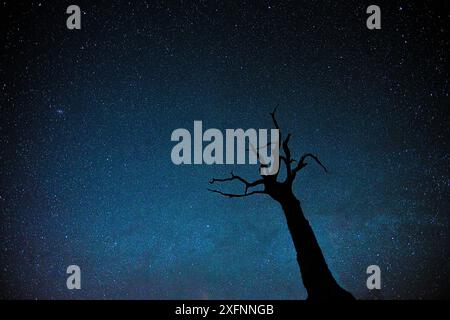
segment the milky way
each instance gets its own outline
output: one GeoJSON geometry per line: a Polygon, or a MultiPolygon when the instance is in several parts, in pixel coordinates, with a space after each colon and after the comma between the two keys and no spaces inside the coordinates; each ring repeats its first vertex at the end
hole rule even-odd
{"type": "MultiPolygon", "coordinates": [[[[22,5],[2,2],[2,11],[8,16],[2,30],[1,79],[0,191],[1,217],[0,287],[3,298],[59,299],[63,298],[184,299],[304,299],[306,295],[281,207],[264,195],[231,200],[207,191],[211,177],[226,177],[231,170],[249,179],[258,179],[257,165],[174,165],[170,160],[172,131],[178,128],[191,128],[194,120],[201,120],[206,128],[272,128],[269,112],[278,104],[278,120],[282,129],[292,133],[291,146],[294,158],[313,151],[329,169],[328,174],[312,163],[296,178],[295,191],[314,230],[329,265],[338,282],[358,298],[379,299],[423,299],[449,297],[449,208],[450,174],[448,94],[448,8],[434,8],[430,3],[390,2],[381,6],[382,30],[367,30],[365,2],[258,1],[258,5],[236,1],[186,2],[177,6],[159,2],[76,1],[82,10],[82,30],[67,30],[65,3],[32,2],[22,5]],[[66,267],[72,264],[81,266],[82,290],[66,289],[66,267]],[[368,291],[366,267],[379,264],[382,275],[382,290],[368,291]]],[[[238,184],[224,186],[227,191],[242,191],[238,184]]]]}

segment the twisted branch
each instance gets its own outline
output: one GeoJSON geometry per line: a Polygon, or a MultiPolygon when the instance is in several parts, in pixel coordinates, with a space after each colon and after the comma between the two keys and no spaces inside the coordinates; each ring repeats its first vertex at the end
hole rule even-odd
{"type": "Polygon", "coordinates": [[[254,194],[259,193],[266,193],[262,191],[255,191],[248,193],[248,189],[262,184],[264,183],[264,179],[255,180],[257,181],[250,182],[243,178],[231,172],[231,177],[227,178],[214,178],[208,182],[213,185],[216,182],[225,182],[230,181],[237,180],[241,182],[245,185],[245,190],[244,194],[232,194],[224,193],[218,190],[212,189],[208,189],[209,191],[214,192],[230,197],[240,197],[254,194]]]}

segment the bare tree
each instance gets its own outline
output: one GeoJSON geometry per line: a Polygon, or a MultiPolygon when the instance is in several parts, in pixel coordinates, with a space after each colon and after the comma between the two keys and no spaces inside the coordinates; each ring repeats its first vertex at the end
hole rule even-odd
{"type": "MultiPolygon", "coordinates": [[[[297,254],[297,259],[300,269],[302,280],[308,294],[308,300],[353,300],[354,298],[351,294],[338,285],[327,265],[323,254],[312,229],[308,221],[305,217],[299,201],[293,191],[293,183],[297,175],[307,164],[306,159],[312,159],[327,172],[326,168],[314,154],[306,153],[297,160],[293,159],[289,147],[289,141],[292,135],[288,133],[284,139],[275,116],[276,109],[270,114],[273,122],[276,129],[280,130],[280,141],[282,141],[282,150],[283,154],[279,156],[286,168],[286,178],[282,181],[278,181],[278,175],[280,171],[273,175],[265,175],[256,181],[250,182],[232,172],[230,177],[221,179],[213,178],[210,182],[210,184],[220,183],[234,181],[238,181],[245,186],[244,193],[229,193],[223,192],[217,189],[207,189],[210,191],[229,198],[239,198],[246,197],[258,194],[268,195],[280,204],[285,215],[287,223],[297,254]]],[[[260,158],[257,150],[258,159],[263,167],[264,165],[260,158]]]]}

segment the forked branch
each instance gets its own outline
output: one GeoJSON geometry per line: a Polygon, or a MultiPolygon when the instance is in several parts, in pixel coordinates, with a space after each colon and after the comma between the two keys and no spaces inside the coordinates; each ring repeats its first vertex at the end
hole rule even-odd
{"type": "Polygon", "coordinates": [[[306,158],[309,157],[313,159],[317,164],[323,168],[326,173],[328,172],[327,168],[326,168],[318,158],[318,157],[313,154],[309,153],[307,153],[302,156],[298,162],[297,166],[296,167],[293,171],[294,175],[308,164],[305,161],[306,158]]]}
{"type": "MultiPolygon", "coordinates": [[[[282,142],[282,148],[284,155],[279,155],[280,158],[286,166],[287,173],[285,182],[292,186],[292,185],[297,173],[308,164],[304,161],[308,158],[312,158],[325,172],[328,172],[327,168],[321,163],[317,156],[311,153],[306,153],[300,158],[298,162],[292,158],[289,143],[291,137],[290,133],[282,140],[282,135],[276,116],[277,106],[270,114],[275,128],[279,130],[279,138],[282,142]],[[296,162],[298,164],[292,164],[296,162]]],[[[256,194],[267,194],[266,184],[277,184],[281,185],[283,183],[277,181],[278,173],[269,176],[265,176],[261,179],[251,182],[231,172],[231,176],[227,178],[214,178],[208,182],[211,184],[218,182],[228,182],[236,180],[245,185],[245,192],[241,194],[228,193],[215,189],[207,189],[210,191],[231,198],[245,197],[256,194]],[[259,190],[249,191],[249,189],[263,184],[264,190],[259,190]]],[[[267,167],[268,165],[262,161],[259,149],[269,147],[271,143],[266,144],[268,145],[257,148],[251,144],[250,145],[251,151],[255,153],[261,168],[267,167]]]]}
{"type": "MultiPolygon", "coordinates": [[[[291,152],[289,146],[289,141],[291,137],[291,133],[288,133],[285,139],[284,139],[282,143],[282,147],[284,155],[285,156],[281,155],[280,158],[284,163],[286,167],[287,173],[287,179],[288,181],[292,181],[294,177],[292,173],[292,169],[291,164],[292,163],[296,161],[291,158],[291,152]]],[[[278,104],[277,107],[270,114],[275,127],[275,128],[279,130],[279,134],[280,140],[282,139],[282,135],[278,122],[276,118],[276,111],[278,107],[278,104]]]]}
{"type": "Polygon", "coordinates": [[[230,198],[243,197],[250,196],[256,194],[266,194],[266,192],[261,190],[253,191],[248,193],[240,194],[235,194],[225,193],[219,190],[211,189],[208,188],[208,191],[214,192],[230,198]]]}
{"type": "Polygon", "coordinates": [[[245,186],[245,190],[244,194],[233,194],[225,193],[219,190],[212,189],[208,189],[209,191],[221,194],[222,195],[229,197],[241,197],[250,195],[254,194],[265,193],[264,191],[256,191],[248,192],[248,189],[256,186],[261,185],[264,183],[264,179],[255,180],[257,181],[250,182],[243,178],[231,172],[231,176],[228,178],[214,178],[208,183],[213,184],[217,182],[225,182],[237,180],[244,184],[245,186]]]}

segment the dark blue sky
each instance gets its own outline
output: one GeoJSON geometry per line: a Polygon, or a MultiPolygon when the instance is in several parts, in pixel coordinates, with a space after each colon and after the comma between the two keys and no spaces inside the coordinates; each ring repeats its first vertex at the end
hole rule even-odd
{"type": "MultiPolygon", "coordinates": [[[[411,299],[449,297],[449,194],[450,180],[448,94],[448,8],[434,8],[429,1],[419,5],[401,2],[382,5],[382,30],[368,31],[365,25],[367,3],[304,2],[195,2],[176,6],[154,1],[135,3],[103,1],[96,5],[86,1],[77,1],[83,12],[81,31],[70,31],[65,28],[65,9],[70,3],[41,1],[23,5],[1,4],[8,16],[2,52],[1,141],[1,269],[0,284],[3,298],[10,298],[239,299],[302,299],[307,296],[300,279],[294,250],[281,208],[270,197],[257,196],[241,199],[226,199],[207,191],[209,179],[234,172],[251,179],[257,179],[257,166],[174,166],[170,159],[172,131],[178,128],[193,130],[193,120],[202,120],[205,128],[271,128],[270,111],[279,103],[278,120],[283,129],[292,133],[291,146],[295,158],[308,151],[318,154],[331,173],[325,175],[320,168],[310,164],[297,179],[295,191],[314,230],[329,266],[339,283],[358,298],[411,299]],[[366,290],[366,267],[377,263],[382,270],[382,290],[376,293],[366,290]],[[72,263],[82,267],[82,291],[69,291],[66,287],[66,267],[72,263]]],[[[227,186],[229,191],[239,191],[239,184],[227,186]]]]}

